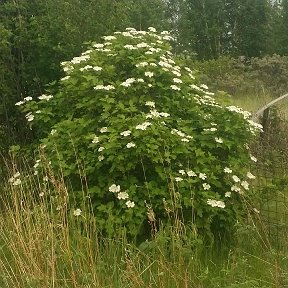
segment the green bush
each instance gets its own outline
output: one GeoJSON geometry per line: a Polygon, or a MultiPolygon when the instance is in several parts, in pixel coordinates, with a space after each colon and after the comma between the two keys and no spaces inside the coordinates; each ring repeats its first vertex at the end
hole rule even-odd
{"type": "MultiPolygon", "coordinates": [[[[70,61],[62,63],[66,76],[62,78],[60,90],[52,95],[41,95],[38,99],[26,98],[15,104],[27,113],[26,118],[41,140],[41,148],[54,171],[61,171],[75,189],[80,191],[81,185],[76,180],[85,173],[89,187],[88,192],[100,230],[111,234],[120,229],[125,229],[129,235],[138,236],[144,233],[148,222],[155,228],[160,224],[177,218],[186,224],[193,223],[200,230],[208,232],[214,229],[229,229],[243,209],[241,202],[242,197],[249,193],[249,179],[254,177],[247,169],[251,160],[257,160],[250,154],[248,144],[260,127],[249,119],[250,113],[233,106],[223,107],[216,103],[206,85],[197,82],[191,70],[173,57],[169,43],[171,38],[167,32],[158,33],[151,26],[148,32],[127,28],[126,32],[117,32],[112,36],[106,36],[103,43],[92,43],[89,49],[70,61]]],[[[83,199],[82,192],[72,194],[80,206],[83,199]]],[[[45,160],[39,159],[35,165],[35,175],[45,160]]]]}

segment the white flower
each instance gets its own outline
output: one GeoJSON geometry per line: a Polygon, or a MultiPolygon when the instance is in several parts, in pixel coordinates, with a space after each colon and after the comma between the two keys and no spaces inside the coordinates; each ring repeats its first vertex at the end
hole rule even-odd
{"type": "Polygon", "coordinates": [[[125,203],[128,208],[133,208],[135,205],[136,204],[132,201],[129,200],[125,203]]]}
{"type": "Polygon", "coordinates": [[[140,83],[144,83],[144,79],[140,78],[139,77],[136,81],[140,83]]]}
{"type": "Polygon", "coordinates": [[[52,135],[53,135],[58,131],[56,129],[52,129],[50,133],[52,135]]]}
{"type": "Polygon", "coordinates": [[[114,36],[105,36],[103,37],[105,41],[110,41],[116,39],[116,37],[114,36]]]}
{"type": "Polygon", "coordinates": [[[81,215],[82,211],[82,210],[78,208],[73,211],[73,215],[77,217],[81,215]]]}
{"type": "Polygon", "coordinates": [[[31,112],[25,115],[25,116],[28,122],[30,122],[34,120],[35,117],[31,112]]]}
{"type": "MultiPolygon", "coordinates": [[[[65,81],[69,79],[71,76],[67,75],[69,76],[66,76],[60,79],[61,81],[65,81]]],[[[39,96],[38,98],[40,99],[39,96]]]]}
{"type": "Polygon", "coordinates": [[[165,118],[170,116],[170,114],[165,112],[161,112],[158,114],[162,117],[166,117],[165,118]]]}
{"type": "Polygon", "coordinates": [[[104,47],[104,44],[102,44],[96,43],[98,44],[94,44],[93,47],[100,49],[104,47]]]}
{"type": "Polygon", "coordinates": [[[182,138],[181,141],[184,142],[190,142],[190,140],[186,138],[182,138]]]}
{"type": "Polygon", "coordinates": [[[178,182],[184,181],[183,180],[183,178],[179,177],[175,177],[175,181],[178,182]]]}
{"type": "Polygon", "coordinates": [[[203,183],[202,185],[204,190],[208,190],[212,187],[207,183],[203,183]]]}
{"type": "Polygon", "coordinates": [[[235,180],[233,181],[237,183],[241,181],[240,180],[238,176],[234,175],[233,174],[232,179],[235,180]]]}
{"type": "Polygon", "coordinates": [[[185,175],[187,173],[183,170],[180,170],[178,171],[181,175],[185,175]]]}
{"type": "Polygon", "coordinates": [[[33,98],[29,96],[27,97],[25,97],[24,100],[28,102],[29,101],[33,100],[33,98]]]}
{"type": "Polygon", "coordinates": [[[44,196],[44,192],[40,192],[42,193],[39,193],[39,197],[43,197],[44,196]]]}
{"type": "Polygon", "coordinates": [[[154,76],[154,74],[155,73],[151,72],[148,71],[144,73],[145,75],[146,76],[150,78],[154,76]]]}
{"type": "Polygon", "coordinates": [[[95,144],[99,142],[99,137],[95,136],[94,137],[92,141],[93,144],[95,144]]]}
{"type": "Polygon", "coordinates": [[[104,133],[108,132],[108,128],[107,127],[103,127],[100,129],[100,133],[104,133]]]}
{"type": "Polygon", "coordinates": [[[36,162],[33,167],[35,169],[41,164],[38,162],[36,162]]]}
{"type": "Polygon", "coordinates": [[[206,89],[206,90],[209,89],[207,85],[203,84],[201,84],[200,87],[206,89]]]}
{"type": "Polygon", "coordinates": [[[110,91],[108,90],[113,90],[116,88],[112,85],[108,85],[106,86],[102,85],[98,85],[93,88],[96,90],[103,90],[110,91]]]}
{"type": "Polygon", "coordinates": [[[213,207],[214,207],[223,208],[221,209],[225,208],[225,203],[223,201],[219,201],[211,199],[208,199],[207,202],[207,204],[213,207]]]}
{"type": "Polygon", "coordinates": [[[231,191],[240,192],[241,190],[238,186],[234,185],[231,187],[231,191]]]}
{"type": "Polygon", "coordinates": [[[250,155],[250,159],[254,162],[257,162],[257,158],[252,155],[250,155]]]}
{"type": "Polygon", "coordinates": [[[221,138],[215,137],[215,141],[218,143],[223,143],[223,139],[221,138]]]}
{"type": "Polygon", "coordinates": [[[205,131],[209,131],[213,132],[217,131],[217,128],[213,127],[211,128],[207,128],[203,130],[205,131]]]}
{"type": "Polygon", "coordinates": [[[192,73],[192,70],[188,67],[184,67],[184,69],[188,72],[192,73]]]}
{"type": "Polygon", "coordinates": [[[231,192],[230,191],[225,193],[225,197],[230,198],[231,196],[231,192]]]}
{"type": "Polygon", "coordinates": [[[173,71],[175,70],[171,71],[172,73],[178,77],[181,77],[181,73],[177,71],[173,71]]]}
{"type": "Polygon", "coordinates": [[[75,57],[70,61],[72,64],[78,64],[82,62],[82,61],[86,61],[86,60],[90,59],[90,55],[81,55],[83,56],[75,57]]]}
{"type": "Polygon", "coordinates": [[[105,148],[103,147],[99,147],[98,152],[102,152],[105,148]]]}
{"type": "Polygon", "coordinates": [[[135,128],[138,130],[146,130],[147,128],[148,127],[152,125],[150,122],[145,122],[141,124],[136,126],[135,128]]]}
{"type": "Polygon", "coordinates": [[[194,171],[190,170],[188,172],[187,170],[187,175],[190,177],[196,177],[197,175],[194,171]]]}
{"type": "Polygon", "coordinates": [[[226,167],[224,168],[224,172],[228,174],[232,173],[232,170],[230,168],[226,167]]]}
{"type": "Polygon", "coordinates": [[[109,192],[115,193],[119,193],[121,188],[120,189],[120,185],[112,184],[109,188],[109,192]]]}
{"type": "Polygon", "coordinates": [[[103,155],[99,155],[101,156],[98,156],[98,159],[100,162],[104,160],[105,157],[103,155]]]}
{"type": "Polygon", "coordinates": [[[86,66],[79,69],[81,71],[83,71],[93,68],[91,65],[86,65],[86,66]]]}
{"type": "Polygon", "coordinates": [[[128,130],[121,132],[120,135],[126,137],[130,135],[131,133],[131,131],[129,130],[128,130]]]}
{"type": "Polygon", "coordinates": [[[155,33],[157,30],[153,27],[148,27],[148,30],[151,32],[155,33]]]}
{"type": "Polygon", "coordinates": [[[138,48],[132,45],[127,44],[129,45],[124,45],[124,48],[130,50],[134,50],[138,48]]]}
{"type": "Polygon", "coordinates": [[[148,62],[141,62],[137,64],[136,63],[136,67],[144,67],[148,65],[148,62]]]}
{"type": "Polygon", "coordinates": [[[245,190],[249,190],[249,183],[247,181],[243,181],[242,180],[241,185],[245,190]]]}
{"type": "Polygon", "coordinates": [[[39,110],[35,111],[36,114],[40,114],[41,112],[41,110],[39,110]]]}
{"type": "Polygon", "coordinates": [[[13,186],[17,186],[21,184],[22,183],[20,179],[18,178],[16,179],[14,179],[14,181],[12,183],[13,186]]]}
{"type": "Polygon", "coordinates": [[[127,192],[119,192],[117,196],[117,197],[120,201],[121,199],[124,200],[129,198],[129,196],[127,192]]]}
{"type": "Polygon", "coordinates": [[[144,104],[147,106],[149,106],[155,108],[155,102],[151,101],[148,101],[144,104]]]}
{"type": "Polygon", "coordinates": [[[256,178],[251,172],[247,172],[247,178],[251,179],[255,179],[256,178]]]}
{"type": "Polygon", "coordinates": [[[46,95],[44,94],[38,97],[39,100],[47,100],[48,101],[54,97],[51,95],[46,95]]]}
{"type": "Polygon", "coordinates": [[[181,90],[178,86],[174,85],[170,85],[170,88],[174,90],[179,91],[181,90]]]}
{"type": "Polygon", "coordinates": [[[95,71],[101,71],[102,69],[102,67],[96,66],[95,65],[92,69],[95,71]]]}
{"type": "Polygon", "coordinates": [[[132,142],[129,142],[126,146],[127,148],[131,148],[136,146],[136,144],[132,142]]]}
{"type": "Polygon", "coordinates": [[[253,208],[253,211],[258,214],[260,214],[260,212],[257,208],[253,208]]]}
{"type": "Polygon", "coordinates": [[[207,177],[208,176],[204,173],[199,173],[199,178],[203,180],[205,180],[207,177]]]}
{"type": "Polygon", "coordinates": [[[173,78],[173,82],[177,84],[180,84],[184,82],[180,79],[178,78],[173,78]]]}
{"type": "Polygon", "coordinates": [[[143,42],[140,43],[136,45],[138,48],[146,48],[150,46],[146,43],[144,42],[143,42]]]}
{"type": "Polygon", "coordinates": [[[22,101],[18,101],[20,102],[15,103],[15,106],[19,106],[24,104],[26,102],[22,101]]]}

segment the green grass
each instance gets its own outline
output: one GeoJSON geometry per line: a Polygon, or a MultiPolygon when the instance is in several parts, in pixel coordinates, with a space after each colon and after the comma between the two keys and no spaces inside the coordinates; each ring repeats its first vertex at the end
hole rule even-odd
{"type": "Polygon", "coordinates": [[[201,244],[195,236],[195,232],[187,227],[183,230],[181,225],[176,225],[160,231],[152,238],[137,246],[128,242],[124,235],[117,235],[112,239],[102,237],[97,231],[97,223],[91,214],[89,206],[83,207],[81,216],[73,216],[73,205],[63,193],[67,188],[63,181],[50,181],[55,184],[45,190],[45,195],[56,192],[58,204],[63,203],[60,210],[55,209],[55,203],[48,202],[45,197],[38,196],[43,190],[42,184],[31,180],[18,186],[7,185],[1,189],[2,206],[0,218],[0,288],[53,287],[152,287],[207,288],[224,287],[229,288],[282,287],[288,278],[285,272],[288,268],[288,264],[286,260],[288,245],[282,247],[281,251],[275,250],[257,214],[249,215],[251,208],[247,208],[248,216],[247,223],[237,224],[235,237],[233,242],[229,243],[225,240],[221,243],[208,246],[201,244]]]}

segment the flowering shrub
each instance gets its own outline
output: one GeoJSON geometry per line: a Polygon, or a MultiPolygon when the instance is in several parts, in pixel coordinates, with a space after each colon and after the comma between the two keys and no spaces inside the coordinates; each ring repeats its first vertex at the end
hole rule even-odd
{"type": "Polygon", "coordinates": [[[255,177],[247,169],[250,161],[258,161],[249,152],[248,142],[261,127],[249,119],[250,113],[233,106],[223,107],[214,101],[213,94],[206,85],[198,83],[191,70],[173,57],[169,43],[171,37],[165,31],[158,34],[154,28],[150,28],[148,32],[128,28],[125,32],[115,32],[113,36],[104,37],[103,43],[92,43],[90,49],[70,61],[61,63],[66,74],[61,80],[61,87],[55,95],[41,95],[36,99],[26,98],[15,104],[21,106],[33,128],[42,133],[41,144],[54,169],[60,169],[75,184],[76,175],[83,169],[88,180],[89,193],[100,228],[110,233],[121,227],[125,227],[130,235],[140,235],[146,222],[168,221],[172,215],[178,215],[186,224],[193,223],[199,228],[210,229],[211,224],[221,228],[234,221],[241,210],[241,197],[249,192],[249,180],[255,177]]]}

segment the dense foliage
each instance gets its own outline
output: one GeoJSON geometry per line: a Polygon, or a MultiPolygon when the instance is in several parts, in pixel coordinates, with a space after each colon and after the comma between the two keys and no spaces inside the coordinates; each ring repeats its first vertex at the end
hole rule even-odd
{"type": "MultiPolygon", "coordinates": [[[[147,32],[128,28],[126,32],[115,32],[113,36],[104,36],[104,43],[93,43],[89,49],[70,61],[61,63],[67,76],[61,78],[60,90],[53,95],[46,93],[36,98],[28,97],[17,103],[26,113],[26,118],[41,140],[41,146],[53,170],[58,170],[68,176],[74,187],[80,189],[76,182],[79,173],[86,175],[89,185],[89,193],[100,228],[111,233],[124,226],[131,235],[138,235],[145,231],[146,215],[152,224],[167,221],[175,216],[187,223],[193,223],[200,229],[210,230],[217,227],[217,231],[228,229],[241,212],[241,199],[249,190],[249,179],[254,177],[243,164],[255,159],[249,152],[248,142],[260,127],[249,119],[250,113],[233,106],[223,107],[215,102],[206,85],[197,82],[190,68],[184,66],[172,56],[168,42],[171,37],[166,31],[158,35],[153,27],[147,32]]],[[[81,202],[83,193],[74,192],[74,196],[81,202]]],[[[40,166],[40,159],[35,163],[36,175],[40,166]]]]}
{"type": "Polygon", "coordinates": [[[59,63],[72,58],[83,50],[83,43],[94,40],[99,40],[101,36],[107,35],[117,30],[122,30],[126,27],[133,27],[137,29],[146,29],[151,26],[164,30],[171,30],[176,40],[173,47],[175,52],[185,55],[190,58],[199,60],[217,58],[224,55],[232,56],[259,57],[276,53],[280,55],[287,55],[287,25],[288,6],[286,0],[281,1],[255,0],[251,1],[209,0],[202,1],[196,0],[151,0],[147,1],[129,0],[114,1],[110,0],[88,0],[84,2],[76,0],[62,1],[43,0],[33,1],[6,0],[0,2],[0,106],[0,118],[1,152],[6,153],[10,145],[17,143],[28,144],[32,142],[35,137],[24,123],[22,117],[15,108],[14,103],[25,97],[41,94],[49,82],[60,79],[63,75],[60,68],[59,63]]]}

